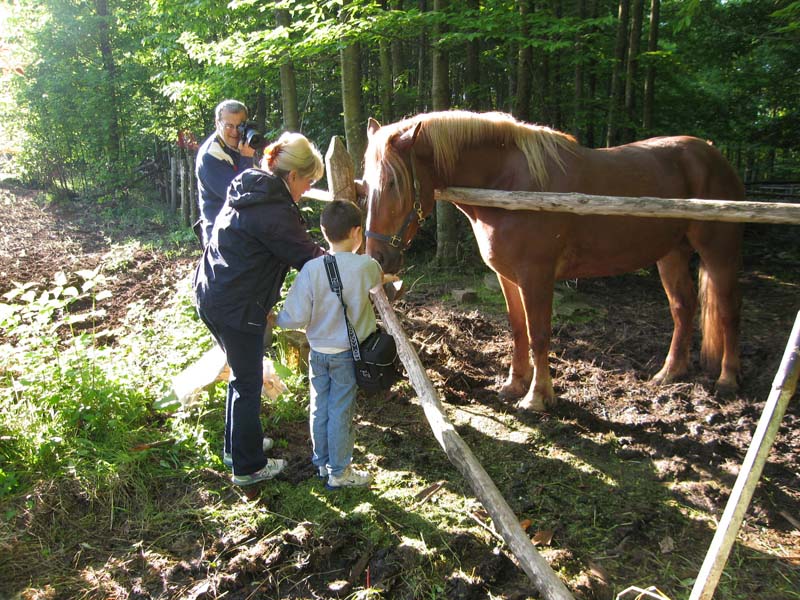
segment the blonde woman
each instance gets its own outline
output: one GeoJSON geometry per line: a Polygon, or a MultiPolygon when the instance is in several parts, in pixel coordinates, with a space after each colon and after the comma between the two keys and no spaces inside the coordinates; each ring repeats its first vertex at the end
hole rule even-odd
{"type": "Polygon", "coordinates": [[[314,145],[301,134],[285,133],[266,149],[260,168],[250,168],[236,176],[228,189],[225,204],[215,221],[211,235],[195,273],[194,286],[198,314],[226,354],[231,373],[227,389],[224,452],[226,463],[233,467],[233,483],[244,486],[272,478],[285,468],[285,461],[265,457],[272,441],[264,438],[260,418],[263,349],[267,314],[276,302],[289,267],[299,269],[309,260],[324,254],[324,250],[312,240],[305,228],[305,222],[297,206],[302,196],[324,172],[321,155],[314,145]]]}

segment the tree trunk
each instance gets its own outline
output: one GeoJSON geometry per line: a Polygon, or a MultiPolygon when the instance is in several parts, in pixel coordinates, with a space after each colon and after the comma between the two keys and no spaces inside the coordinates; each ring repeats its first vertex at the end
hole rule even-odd
{"type": "MultiPolygon", "coordinates": [[[[595,148],[597,144],[595,136],[596,122],[600,122],[600,118],[596,118],[597,110],[592,102],[587,108],[587,112],[585,120],[585,145],[591,148],[595,148]]],[[[593,100],[597,97],[597,85],[598,81],[597,72],[597,60],[591,52],[587,63],[588,73],[587,92],[586,97],[593,100]]],[[[598,0],[589,0],[588,11],[589,17],[593,20],[597,18],[598,12],[598,0]]],[[[594,34],[597,30],[596,25],[590,30],[590,35],[594,34]]]]}
{"type": "MultiPolygon", "coordinates": [[[[440,24],[434,27],[434,38],[432,48],[432,83],[431,87],[433,111],[446,110],[450,108],[449,67],[449,58],[447,52],[439,45],[439,40],[443,33],[443,28],[440,24]]],[[[434,0],[433,8],[435,12],[442,12],[446,7],[447,0],[434,0]]]]}
{"type": "MultiPolygon", "coordinates": [[[[428,88],[425,84],[425,75],[427,71],[427,54],[426,49],[428,45],[428,37],[425,28],[421,28],[418,37],[417,50],[418,54],[417,59],[417,99],[416,104],[417,108],[417,112],[426,112],[428,109],[428,96],[426,92],[428,88]]],[[[427,12],[427,4],[426,0],[418,0],[418,8],[421,13],[427,12]]]]}
{"type": "MultiPolygon", "coordinates": [[[[409,87],[409,70],[406,63],[403,42],[395,37],[390,43],[391,64],[393,88],[393,113],[399,117],[406,114],[410,108],[407,91],[409,87]]],[[[392,10],[402,10],[402,0],[393,0],[392,5],[392,10]]]]}
{"type": "MultiPolygon", "coordinates": [[[[653,117],[654,93],[656,70],[652,56],[650,56],[647,64],[644,88],[643,113],[643,127],[645,134],[650,135],[653,127],[653,117]]],[[[658,41],[660,10],[660,0],[651,0],[648,45],[648,53],[653,53],[657,51],[658,47],[658,41]]]]}
{"type": "MultiPolygon", "coordinates": [[[[547,90],[547,96],[550,100],[548,114],[551,116],[548,122],[558,129],[565,129],[563,111],[563,107],[566,101],[561,91],[567,88],[567,83],[563,75],[563,71],[561,65],[563,54],[559,52],[548,53],[548,63],[550,67],[550,73],[549,84],[547,90]]],[[[557,20],[561,21],[563,17],[563,6],[561,0],[553,0],[553,13],[557,20]]]]}
{"type": "Polygon", "coordinates": [[[95,9],[98,20],[98,40],[103,66],[106,76],[104,95],[108,99],[107,106],[107,131],[106,146],[109,162],[113,163],[119,160],[121,148],[118,109],[118,100],[116,88],[116,66],[112,49],[110,26],[111,16],[109,12],[107,0],[95,0],[95,9]]]}
{"type": "MultiPolygon", "coordinates": [[[[380,83],[379,87],[381,110],[381,119],[385,123],[394,121],[393,98],[393,76],[391,46],[391,42],[384,38],[379,43],[379,54],[380,72],[379,79],[380,83]]],[[[385,10],[388,4],[385,0],[382,4],[385,10]]]]}
{"type": "MultiPolygon", "coordinates": [[[[464,80],[464,97],[466,107],[472,110],[479,110],[484,107],[482,102],[483,92],[481,84],[480,63],[480,51],[481,47],[479,39],[466,42],[466,58],[464,80]]],[[[477,17],[480,9],[480,0],[467,0],[466,3],[469,10],[474,12],[477,17]]]]}
{"type": "Polygon", "coordinates": [[[522,121],[530,121],[530,106],[532,61],[532,49],[528,42],[530,34],[527,19],[530,12],[530,0],[517,0],[517,9],[522,23],[521,27],[522,41],[518,51],[516,86],[516,95],[513,114],[522,121]]]}
{"type": "MultiPolygon", "coordinates": [[[[297,94],[296,77],[293,62],[289,60],[280,65],[279,69],[281,90],[281,101],[283,121],[283,126],[286,131],[299,132],[300,128],[297,94]]],[[[288,27],[291,25],[289,11],[285,9],[276,9],[275,14],[276,18],[276,22],[279,27],[288,27]]]]}
{"type": "Polygon", "coordinates": [[[614,58],[612,70],[607,124],[606,147],[616,145],[618,136],[617,132],[618,126],[619,111],[622,98],[622,75],[624,66],[629,15],[629,0],[619,0],[618,19],[614,58]]]}
{"type": "MultiPolygon", "coordinates": [[[[584,97],[583,93],[584,81],[584,65],[583,61],[584,51],[582,37],[582,33],[577,33],[575,39],[575,52],[576,56],[574,74],[574,93],[573,116],[571,132],[577,139],[581,139],[581,127],[585,118],[583,114],[584,108],[584,97]]],[[[577,14],[579,22],[584,21],[586,17],[586,4],[585,0],[578,0],[577,5],[577,14]]]]}
{"type": "Polygon", "coordinates": [[[363,160],[366,147],[366,128],[362,118],[361,95],[360,47],[358,43],[351,43],[344,47],[340,51],[342,90],[342,97],[345,133],[347,149],[354,162],[356,177],[360,177],[363,170],[363,160]]]}
{"type": "MultiPolygon", "coordinates": [[[[436,203],[437,246],[436,261],[439,266],[453,266],[457,259],[458,237],[458,230],[457,209],[450,203],[436,203]]],[[[450,109],[449,76],[448,53],[440,46],[439,41],[443,33],[442,27],[438,24],[433,31],[432,70],[432,95],[433,109],[438,111],[450,109]]],[[[447,0],[434,0],[433,9],[437,12],[445,11],[447,0]]]]}
{"type": "Polygon", "coordinates": [[[632,18],[629,37],[628,57],[626,70],[625,87],[625,106],[626,120],[624,130],[623,142],[631,142],[636,137],[634,123],[638,121],[635,117],[638,61],[640,49],[641,32],[643,16],[643,0],[633,0],[632,13],[632,18]]]}

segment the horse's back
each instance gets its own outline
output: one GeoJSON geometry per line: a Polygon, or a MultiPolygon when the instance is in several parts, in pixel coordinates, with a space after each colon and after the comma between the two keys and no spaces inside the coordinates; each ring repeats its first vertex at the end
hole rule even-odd
{"type": "Polygon", "coordinates": [[[642,196],[739,200],[744,198],[744,186],[730,163],[712,143],[692,136],[671,136],[667,137],[656,137],[614,147],[588,151],[582,156],[585,172],[594,174],[603,173],[602,177],[592,177],[596,183],[587,183],[591,187],[606,186],[606,191],[583,191],[589,193],[628,196],[642,196]]]}

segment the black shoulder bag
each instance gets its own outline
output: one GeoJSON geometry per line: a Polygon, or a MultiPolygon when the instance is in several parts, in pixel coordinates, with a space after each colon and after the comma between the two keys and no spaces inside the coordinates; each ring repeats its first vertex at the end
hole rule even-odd
{"type": "Polygon", "coordinates": [[[355,364],[356,379],[358,386],[366,392],[373,392],[390,388],[392,384],[401,377],[397,367],[398,358],[395,341],[392,336],[379,327],[360,344],[355,331],[347,316],[347,308],[342,295],[342,285],[337,263],[333,255],[325,255],[324,262],[331,289],[338,297],[343,307],[345,322],[347,328],[349,341],[355,364]]]}

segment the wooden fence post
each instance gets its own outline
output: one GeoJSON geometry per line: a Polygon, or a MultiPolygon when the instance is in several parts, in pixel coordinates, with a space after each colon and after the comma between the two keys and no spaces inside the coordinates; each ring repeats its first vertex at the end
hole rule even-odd
{"type": "Polygon", "coordinates": [[[176,146],[175,148],[170,148],[169,154],[170,166],[170,209],[173,214],[177,212],[178,206],[178,150],[176,146]]]}
{"type": "Polygon", "coordinates": [[[691,593],[690,600],[710,600],[713,596],[718,582],[749,505],[779,428],[788,404],[796,389],[800,372],[800,312],[798,312],[782,361],[774,379],[771,392],[765,406],[715,535],[710,546],[691,593]]]}
{"type": "Polygon", "coordinates": [[[166,206],[169,202],[168,182],[169,174],[169,165],[168,154],[164,148],[157,148],[156,152],[157,174],[157,178],[160,197],[160,201],[166,206]]]}
{"type": "Polygon", "coordinates": [[[198,220],[199,216],[198,193],[197,182],[195,174],[195,155],[193,150],[187,148],[188,177],[190,213],[189,226],[193,225],[198,220]]]}
{"type": "Polygon", "coordinates": [[[180,182],[181,192],[180,196],[182,220],[185,227],[191,226],[190,217],[189,194],[190,175],[189,177],[188,170],[187,159],[184,153],[181,153],[180,158],[180,182]]]}
{"type": "Polygon", "coordinates": [[[328,187],[332,200],[345,200],[357,203],[357,195],[354,180],[354,167],[352,159],[347,151],[346,147],[339,136],[333,136],[325,157],[328,187]]]}

